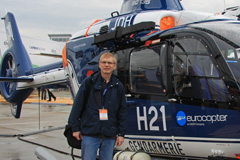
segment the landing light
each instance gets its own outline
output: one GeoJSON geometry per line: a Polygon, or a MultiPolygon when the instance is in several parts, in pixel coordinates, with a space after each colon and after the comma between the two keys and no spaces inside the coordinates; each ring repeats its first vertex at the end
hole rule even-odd
{"type": "Polygon", "coordinates": [[[235,154],[235,156],[238,158],[236,159],[240,159],[240,154],[235,154]]]}
{"type": "Polygon", "coordinates": [[[158,43],[160,43],[161,39],[157,39],[155,40],[150,40],[145,42],[145,46],[148,47],[151,45],[158,43]]]}

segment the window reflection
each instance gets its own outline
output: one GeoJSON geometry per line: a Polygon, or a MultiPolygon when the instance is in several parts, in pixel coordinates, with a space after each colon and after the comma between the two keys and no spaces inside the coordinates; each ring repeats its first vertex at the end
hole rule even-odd
{"type": "Polygon", "coordinates": [[[227,43],[227,42],[220,39],[216,37],[214,37],[215,40],[222,54],[230,68],[233,73],[233,74],[238,82],[240,83],[240,68],[239,70],[240,64],[240,49],[238,48],[234,48],[237,46],[230,44],[232,43],[227,43]]]}
{"type": "Polygon", "coordinates": [[[207,46],[203,43],[201,39],[197,39],[193,37],[187,38],[186,37],[181,39],[176,40],[174,48],[173,59],[174,68],[173,66],[174,79],[174,83],[175,93],[179,96],[186,97],[190,97],[199,99],[221,101],[226,101],[230,100],[229,93],[225,84],[223,80],[219,76],[218,70],[217,70],[215,65],[211,59],[210,55],[207,49],[207,46]]]}
{"type": "MultiPolygon", "coordinates": [[[[140,92],[158,94],[162,94],[166,92],[165,86],[165,82],[163,78],[163,74],[165,74],[163,68],[164,67],[163,60],[160,53],[161,47],[161,46],[157,46],[159,47],[149,48],[144,48],[140,50],[136,51],[132,51],[130,59],[131,79],[131,90],[134,92],[140,92]]],[[[163,48],[166,46],[164,45],[162,47],[163,48]]]]}

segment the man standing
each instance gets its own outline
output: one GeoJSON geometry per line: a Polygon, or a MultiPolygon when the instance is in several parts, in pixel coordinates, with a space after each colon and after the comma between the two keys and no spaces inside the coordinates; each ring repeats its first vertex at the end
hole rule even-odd
{"type": "Polygon", "coordinates": [[[114,146],[120,146],[124,141],[124,136],[126,132],[127,122],[127,109],[124,88],[122,84],[118,79],[112,72],[117,66],[116,59],[112,53],[105,53],[100,57],[99,64],[100,71],[94,73],[83,81],[75,98],[73,106],[69,118],[69,125],[71,125],[73,130],[73,136],[78,140],[82,140],[82,147],[81,151],[83,160],[96,160],[97,151],[99,148],[99,156],[100,160],[112,160],[113,156],[114,146]]]}

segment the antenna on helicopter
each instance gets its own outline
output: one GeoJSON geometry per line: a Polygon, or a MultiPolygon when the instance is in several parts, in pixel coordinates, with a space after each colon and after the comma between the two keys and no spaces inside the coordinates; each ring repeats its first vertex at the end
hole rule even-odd
{"type": "Polygon", "coordinates": [[[223,0],[224,6],[224,13],[226,13],[226,5],[225,0],[223,0]]]}

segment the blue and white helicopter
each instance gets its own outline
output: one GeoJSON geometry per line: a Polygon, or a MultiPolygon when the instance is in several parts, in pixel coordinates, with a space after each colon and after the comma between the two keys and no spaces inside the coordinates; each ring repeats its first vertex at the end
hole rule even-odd
{"type": "Polygon", "coordinates": [[[64,83],[68,85],[74,98],[81,83],[85,78],[98,69],[98,59],[103,52],[110,51],[116,56],[118,65],[115,72],[125,86],[129,115],[128,131],[123,146],[116,148],[116,152],[127,149],[133,152],[141,151],[153,157],[165,157],[199,159],[240,159],[240,54],[240,21],[228,18],[224,16],[205,13],[185,11],[178,0],[124,0],[120,14],[116,12],[112,13],[112,17],[96,22],[89,27],[78,32],[66,43],[62,55],[63,61],[34,69],[22,42],[13,14],[8,12],[4,18],[9,48],[4,54],[0,70],[2,94],[7,101],[12,104],[12,114],[19,119],[23,102],[32,92],[36,88],[56,84],[64,83]]]}

